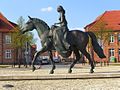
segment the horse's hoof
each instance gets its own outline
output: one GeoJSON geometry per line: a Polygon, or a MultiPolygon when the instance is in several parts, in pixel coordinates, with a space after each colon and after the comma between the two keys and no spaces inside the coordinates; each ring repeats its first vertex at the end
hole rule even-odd
{"type": "Polygon", "coordinates": [[[51,70],[50,73],[51,74],[53,74],[55,72],[51,70]]]}
{"type": "Polygon", "coordinates": [[[36,69],[34,66],[32,69],[33,73],[36,69]]]}
{"type": "Polygon", "coordinates": [[[72,70],[69,70],[68,73],[72,73],[72,70]]]}
{"type": "Polygon", "coordinates": [[[92,70],[90,70],[90,73],[94,73],[94,71],[92,70]]]}

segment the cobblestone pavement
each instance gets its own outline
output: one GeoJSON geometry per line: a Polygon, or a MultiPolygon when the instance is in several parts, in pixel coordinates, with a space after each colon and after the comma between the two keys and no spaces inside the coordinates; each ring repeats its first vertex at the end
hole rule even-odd
{"type": "MultiPolygon", "coordinates": [[[[57,80],[33,80],[15,81],[0,81],[0,90],[120,90],[120,78],[112,78],[110,79],[79,79],[57,80]],[[14,85],[14,87],[8,88],[2,87],[7,84],[14,85]]],[[[42,66],[41,69],[38,69],[34,72],[31,71],[31,68],[26,68],[22,67],[21,69],[17,68],[10,68],[12,67],[4,68],[0,68],[0,75],[42,75],[49,75],[49,73],[51,66],[47,65],[49,66],[42,66]]],[[[109,66],[107,67],[96,67],[95,72],[96,73],[107,73],[105,74],[112,73],[120,73],[120,66],[109,66]]],[[[73,73],[71,74],[85,74],[89,75],[90,74],[89,71],[90,67],[88,66],[77,66],[73,69],[73,73]]],[[[69,74],[67,73],[69,65],[64,66],[58,65],[56,70],[55,71],[55,75],[58,74],[69,74]]]]}
{"type": "Polygon", "coordinates": [[[120,90],[120,78],[116,79],[84,79],[80,80],[82,79],[66,80],[34,80],[30,81],[32,80],[28,81],[0,81],[0,90],[120,90]],[[15,86],[11,88],[6,88],[2,86],[6,84],[10,84],[15,86]]]}

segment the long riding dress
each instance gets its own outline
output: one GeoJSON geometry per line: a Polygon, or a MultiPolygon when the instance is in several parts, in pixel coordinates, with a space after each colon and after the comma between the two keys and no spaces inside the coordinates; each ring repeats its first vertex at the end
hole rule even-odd
{"type": "Polygon", "coordinates": [[[60,27],[55,28],[53,31],[53,36],[54,40],[57,40],[54,42],[56,50],[60,53],[65,55],[66,56],[68,52],[70,45],[67,41],[67,35],[69,31],[68,27],[67,26],[67,22],[64,14],[62,13],[60,13],[60,19],[59,17],[60,22],[56,24],[60,24],[60,27]]]}

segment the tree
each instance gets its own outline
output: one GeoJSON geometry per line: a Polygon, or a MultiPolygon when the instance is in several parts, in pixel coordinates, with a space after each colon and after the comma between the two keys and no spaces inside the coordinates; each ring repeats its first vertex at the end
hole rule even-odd
{"type": "MultiPolygon", "coordinates": [[[[27,47],[25,47],[26,43],[33,44],[35,40],[33,38],[33,34],[30,32],[23,34],[21,34],[21,31],[25,24],[25,21],[22,16],[18,19],[17,24],[19,26],[14,29],[14,33],[11,33],[12,35],[11,34],[12,38],[12,45],[16,52],[16,56],[17,58],[16,59],[18,62],[20,68],[21,63],[21,59],[24,59],[23,55],[24,57],[23,53],[25,52],[22,52],[26,50],[23,50],[27,47]]],[[[15,65],[15,60],[14,63],[15,65]]]]}
{"type": "MultiPolygon", "coordinates": [[[[93,31],[95,34],[98,40],[100,46],[104,49],[103,46],[105,47],[105,42],[106,44],[108,40],[109,42],[109,38],[112,33],[112,30],[109,26],[108,28],[108,24],[104,21],[102,20],[98,22],[91,27],[93,28],[89,28],[89,31],[93,31]]],[[[102,67],[102,60],[100,60],[101,65],[102,67]]]]}
{"type": "Polygon", "coordinates": [[[105,45],[106,41],[109,41],[109,36],[110,36],[112,32],[111,28],[108,28],[107,26],[108,24],[103,21],[102,21],[98,22],[98,23],[94,25],[94,29],[98,29],[97,30],[93,30],[93,31],[95,34],[99,41],[99,43],[101,46],[102,47],[105,45]]]}

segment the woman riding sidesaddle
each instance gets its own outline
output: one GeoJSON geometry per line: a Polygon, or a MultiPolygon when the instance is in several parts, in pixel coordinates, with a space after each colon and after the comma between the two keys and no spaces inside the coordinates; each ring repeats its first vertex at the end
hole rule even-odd
{"type": "Polygon", "coordinates": [[[54,37],[55,42],[54,45],[55,43],[55,48],[58,49],[60,50],[58,51],[61,51],[63,53],[67,53],[67,51],[68,51],[70,46],[66,39],[67,34],[69,31],[68,27],[67,26],[67,21],[65,17],[65,11],[62,6],[58,6],[57,11],[59,14],[60,12],[60,16],[59,21],[61,22],[57,23],[54,23],[56,24],[51,27],[51,28],[53,39],[54,37]],[[60,26],[55,26],[58,25],[60,26]],[[58,47],[61,46],[63,47],[58,47]]]}

